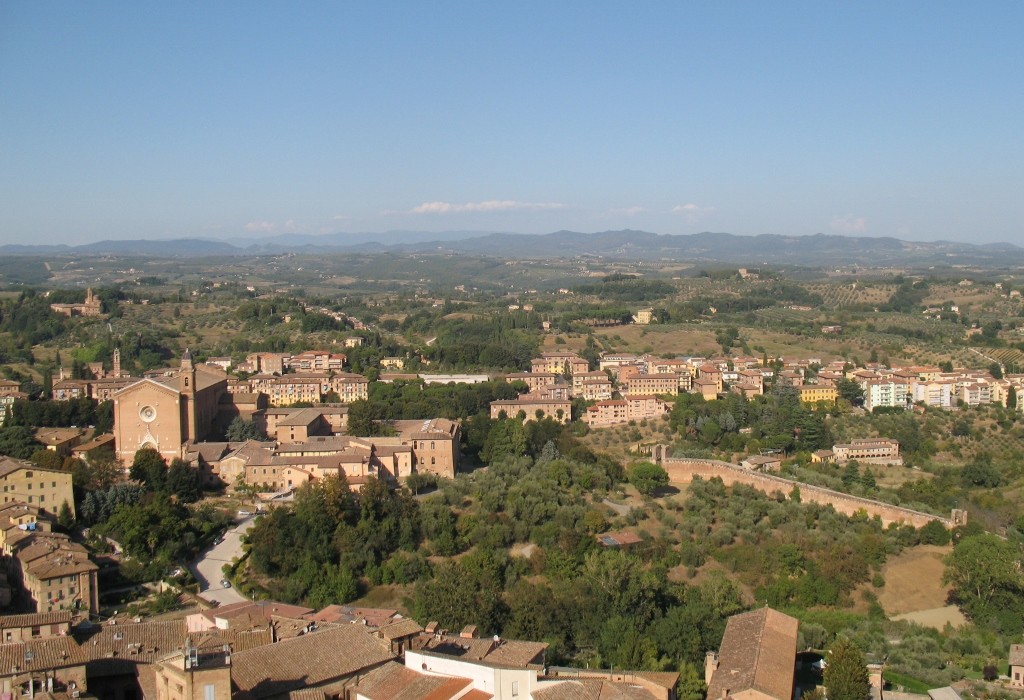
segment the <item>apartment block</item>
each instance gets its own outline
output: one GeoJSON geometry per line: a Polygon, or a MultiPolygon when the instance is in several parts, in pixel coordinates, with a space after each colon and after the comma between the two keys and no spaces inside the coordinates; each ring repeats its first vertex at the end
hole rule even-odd
{"type": "Polygon", "coordinates": [[[668,414],[671,410],[672,404],[652,395],[646,396],[629,396],[621,400],[613,400],[601,401],[587,408],[583,420],[592,427],[599,427],[624,423],[634,420],[654,419],[668,414]]]}
{"type": "Polygon", "coordinates": [[[623,388],[623,393],[628,396],[640,396],[660,394],[668,394],[675,395],[679,393],[680,375],[671,373],[653,374],[638,375],[628,379],[623,388]]]}
{"type": "Polygon", "coordinates": [[[35,466],[31,463],[7,457],[0,457],[0,485],[3,495],[3,503],[22,502],[37,507],[41,512],[55,515],[59,513],[62,504],[67,503],[73,517],[75,513],[71,473],[64,471],[46,469],[35,466]]]}

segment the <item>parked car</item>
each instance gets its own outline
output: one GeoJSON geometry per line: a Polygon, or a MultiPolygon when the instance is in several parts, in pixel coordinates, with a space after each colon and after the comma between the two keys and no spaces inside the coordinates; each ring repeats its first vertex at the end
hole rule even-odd
{"type": "Polygon", "coordinates": [[[231,582],[226,579],[221,580],[221,582],[222,588],[231,588],[232,586],[231,582]]]}
{"type": "Polygon", "coordinates": [[[241,517],[246,517],[252,515],[251,511],[245,510],[239,510],[238,512],[238,516],[241,517]]]}

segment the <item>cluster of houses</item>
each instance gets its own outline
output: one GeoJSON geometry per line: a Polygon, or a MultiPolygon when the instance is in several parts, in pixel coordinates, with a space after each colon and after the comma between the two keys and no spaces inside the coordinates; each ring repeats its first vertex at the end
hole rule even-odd
{"type": "MultiPolygon", "coordinates": [[[[332,604],[320,610],[271,601],[257,601],[199,610],[179,619],[155,620],[117,616],[97,625],[68,610],[0,616],[0,690],[8,696],[164,700],[578,700],[591,699],[676,700],[680,673],[559,667],[547,663],[547,643],[482,635],[473,624],[452,632],[431,621],[425,627],[393,610],[332,604]]],[[[798,650],[799,621],[766,606],[729,617],[719,649],[707,653],[704,672],[708,698],[758,698],[762,700],[791,700],[821,684],[822,654],[798,650]]],[[[871,698],[884,698],[882,664],[867,665],[871,698]]],[[[1010,687],[1021,688],[1020,644],[1010,653],[1010,687]]],[[[961,697],[951,687],[917,697],[961,697]]]]}
{"type": "MultiPolygon", "coordinates": [[[[959,369],[947,373],[936,367],[915,366],[890,368],[875,362],[856,370],[841,360],[824,363],[818,358],[793,361],[773,358],[737,357],[694,357],[661,358],[648,354],[602,353],[597,371],[591,371],[588,361],[573,352],[547,352],[532,360],[530,371],[504,375],[507,382],[524,382],[529,390],[516,399],[492,402],[491,418],[519,416],[528,421],[548,416],[567,423],[571,418],[573,398],[593,402],[580,418],[594,428],[661,416],[672,409],[665,399],[683,392],[695,393],[710,401],[730,391],[748,398],[763,394],[770,382],[794,388],[803,404],[835,403],[839,397],[839,384],[845,380],[857,383],[863,392],[866,411],[881,407],[907,408],[915,404],[948,409],[963,405],[1008,404],[1011,393],[1024,390],[1024,375],[1008,375],[998,380],[986,371],[959,369]]],[[[1017,402],[1017,410],[1024,410],[1024,401],[1017,402]]]]}
{"type": "MultiPolygon", "coordinates": [[[[69,610],[0,616],[0,685],[6,694],[28,696],[88,696],[153,700],[284,700],[578,700],[584,698],[618,698],[634,700],[675,700],[680,673],[568,668],[547,664],[547,643],[482,636],[473,624],[453,633],[430,621],[425,627],[393,610],[334,605],[318,610],[270,601],[230,604],[170,620],[117,617],[95,625],[69,610]]],[[[767,700],[789,700],[812,686],[797,680],[797,669],[804,661],[798,652],[798,620],[768,607],[730,617],[719,650],[707,654],[704,672],[709,698],[763,698],[767,700]]],[[[881,672],[870,675],[880,697],[881,672]]]]}
{"type": "Polygon", "coordinates": [[[0,687],[9,696],[141,698],[145,700],[329,700],[510,700],[514,699],[571,700],[602,697],[642,700],[674,700],[679,673],[591,670],[550,667],[546,662],[547,643],[481,636],[474,625],[451,634],[433,621],[424,627],[392,610],[332,605],[320,610],[268,601],[235,604],[193,613],[182,619],[156,621],[119,617],[97,625],[82,621],[69,611],[0,616],[0,687]]]}
{"type": "Polygon", "coordinates": [[[68,535],[53,530],[62,509],[74,518],[74,503],[71,474],[65,471],[40,468],[28,462],[3,456],[0,460],[0,482],[3,492],[3,501],[0,505],[0,550],[2,562],[0,569],[0,606],[11,605],[16,588],[24,591],[30,604],[40,613],[71,610],[94,614],[98,611],[97,565],[82,545],[72,541],[68,535]]]}
{"type": "Polygon", "coordinates": [[[416,473],[427,473],[453,479],[459,464],[461,429],[457,422],[445,419],[395,421],[392,425],[395,435],[366,438],[338,434],[344,424],[348,407],[338,406],[317,406],[304,409],[270,409],[257,417],[258,423],[265,426],[269,441],[187,443],[183,448],[184,459],[199,470],[203,484],[209,487],[227,485],[230,490],[245,485],[262,493],[268,498],[293,490],[309,482],[332,476],[344,476],[352,487],[359,488],[371,477],[393,482],[416,473]]]}

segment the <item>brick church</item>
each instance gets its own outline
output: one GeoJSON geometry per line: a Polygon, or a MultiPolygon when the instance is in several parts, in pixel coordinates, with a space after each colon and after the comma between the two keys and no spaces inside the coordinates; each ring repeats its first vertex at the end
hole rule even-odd
{"type": "Polygon", "coordinates": [[[227,394],[227,374],[207,365],[194,366],[191,354],[187,349],[182,357],[180,368],[176,371],[171,370],[162,375],[143,378],[114,393],[114,431],[118,458],[127,463],[131,462],[137,450],[148,446],[154,448],[168,461],[181,455],[183,443],[203,441],[214,428],[221,398],[227,394]]]}

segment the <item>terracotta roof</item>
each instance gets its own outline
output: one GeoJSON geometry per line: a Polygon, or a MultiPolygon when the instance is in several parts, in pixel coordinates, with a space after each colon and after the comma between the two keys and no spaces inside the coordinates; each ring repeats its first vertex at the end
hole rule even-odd
{"type": "Polygon", "coordinates": [[[231,621],[251,615],[262,618],[268,622],[275,617],[283,618],[298,619],[314,611],[310,608],[287,604],[275,601],[246,601],[229,605],[222,606],[209,612],[208,615],[214,619],[220,619],[231,621]]]}
{"type": "Polygon", "coordinates": [[[586,678],[588,679],[557,680],[545,683],[531,693],[534,700],[653,700],[656,696],[644,688],[623,683],[618,683],[601,679],[586,678]]]}
{"type": "Polygon", "coordinates": [[[441,638],[433,637],[426,638],[420,653],[424,653],[461,659],[467,661],[492,666],[511,668],[525,668],[540,664],[540,658],[548,646],[547,643],[500,639],[496,642],[490,638],[465,638],[453,636],[446,636],[441,638]]]}
{"type": "Polygon", "coordinates": [[[325,692],[321,689],[307,688],[302,688],[304,689],[295,690],[288,693],[288,700],[325,700],[326,696],[325,692]]]}
{"type": "Polygon", "coordinates": [[[77,428],[41,428],[35,431],[35,439],[46,445],[54,446],[79,438],[86,432],[77,428]]]}
{"type": "Polygon", "coordinates": [[[389,640],[393,640],[420,633],[424,630],[416,621],[411,618],[402,618],[380,627],[378,631],[383,638],[389,640]]]}
{"type": "Polygon", "coordinates": [[[0,458],[0,477],[4,477],[18,470],[26,468],[36,468],[29,462],[28,462],[4,456],[5,457],[0,458]]]}
{"type": "Polygon", "coordinates": [[[473,683],[469,678],[434,676],[426,675],[407,668],[395,662],[391,662],[372,671],[363,678],[355,689],[358,694],[372,700],[448,700],[473,683]]]}
{"type": "Polygon", "coordinates": [[[252,630],[225,630],[215,629],[198,633],[188,633],[185,620],[170,620],[95,626],[76,635],[86,658],[90,663],[90,673],[96,672],[101,675],[126,672],[129,667],[138,664],[151,664],[185,647],[188,640],[199,649],[217,649],[227,644],[237,653],[272,644],[273,638],[268,627],[252,630]]]}
{"type": "Polygon", "coordinates": [[[381,642],[373,638],[367,631],[356,625],[346,625],[283,641],[273,645],[233,654],[231,672],[233,684],[247,697],[258,698],[280,695],[304,687],[313,687],[349,677],[361,671],[369,670],[394,658],[381,642]]]}
{"type": "Polygon", "coordinates": [[[303,616],[307,619],[319,622],[336,623],[362,623],[369,627],[374,628],[383,626],[394,620],[398,614],[397,610],[359,607],[332,604],[314,613],[303,616]]]}
{"type": "Polygon", "coordinates": [[[301,426],[307,426],[322,417],[322,413],[319,409],[313,408],[305,408],[293,411],[288,415],[280,420],[277,425],[280,427],[301,426]]]}
{"type": "Polygon", "coordinates": [[[606,547],[617,547],[634,545],[642,543],[643,539],[635,533],[622,531],[600,534],[595,536],[599,543],[606,547]]]}
{"type": "Polygon", "coordinates": [[[71,612],[66,610],[43,613],[35,613],[15,615],[8,615],[0,616],[0,628],[28,627],[32,626],[53,624],[70,623],[72,616],[71,612]]]}
{"type": "Polygon", "coordinates": [[[114,435],[110,433],[105,433],[87,442],[81,444],[74,449],[79,452],[87,452],[98,447],[102,447],[114,442],[114,435]]]}
{"type": "Polygon", "coordinates": [[[20,642],[0,644],[0,676],[6,677],[31,670],[65,667],[84,664],[85,660],[82,650],[73,638],[65,636],[55,636],[50,638],[20,642]]]}
{"type": "Polygon", "coordinates": [[[780,700],[787,700],[792,696],[794,677],[798,621],[794,618],[766,607],[729,618],[719,652],[719,664],[708,686],[707,698],[716,698],[750,689],[780,700]]]}
{"type": "Polygon", "coordinates": [[[474,689],[461,697],[460,700],[492,700],[493,695],[482,690],[474,689]]]}

